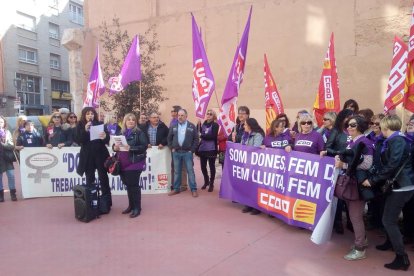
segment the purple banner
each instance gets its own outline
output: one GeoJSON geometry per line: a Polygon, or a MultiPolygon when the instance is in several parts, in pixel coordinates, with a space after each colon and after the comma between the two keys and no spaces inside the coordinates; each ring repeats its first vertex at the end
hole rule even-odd
{"type": "Polygon", "coordinates": [[[215,89],[215,83],[213,75],[211,71],[205,50],[201,37],[201,30],[200,33],[193,15],[192,16],[192,32],[193,54],[193,85],[192,83],[193,99],[195,104],[196,118],[204,119],[211,96],[215,89]]]}
{"type": "Polygon", "coordinates": [[[289,154],[283,150],[268,148],[264,149],[227,142],[227,147],[220,191],[220,197],[236,201],[241,204],[250,206],[280,219],[288,224],[312,230],[317,224],[333,197],[334,158],[293,151],[289,154]]]}
{"type": "Polygon", "coordinates": [[[103,78],[99,60],[99,49],[97,46],[96,58],[95,58],[91,73],[88,82],[87,89],[87,93],[84,102],[83,107],[93,107],[95,108],[99,106],[99,98],[105,91],[105,84],[103,78]]]}

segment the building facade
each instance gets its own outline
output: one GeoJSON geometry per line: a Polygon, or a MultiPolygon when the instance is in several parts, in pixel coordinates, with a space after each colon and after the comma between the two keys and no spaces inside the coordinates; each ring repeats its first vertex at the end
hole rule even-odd
{"type": "Polygon", "coordinates": [[[100,26],[104,20],[110,25],[115,14],[120,20],[121,28],[128,31],[131,37],[138,33],[143,34],[150,24],[155,24],[161,48],[156,56],[156,61],[167,64],[163,69],[166,78],[161,84],[168,89],[165,94],[169,99],[161,105],[162,117],[167,120],[171,105],[178,104],[189,109],[190,117],[194,119],[194,104],[191,97],[192,65],[191,13],[193,13],[201,30],[210,65],[214,74],[218,101],[213,95],[209,107],[218,109],[221,98],[237,45],[242,35],[250,7],[253,6],[245,73],[239,96],[238,104],[250,106],[253,115],[263,124],[265,119],[264,104],[263,55],[266,54],[286,111],[291,119],[295,119],[297,111],[304,108],[311,110],[316,97],[323,64],[331,33],[335,34],[335,51],[339,77],[341,104],[350,98],[356,99],[362,108],[370,108],[376,113],[382,111],[389,75],[393,49],[393,41],[395,34],[407,40],[410,27],[412,0],[355,0],[351,1],[331,0],[196,0],[107,0],[103,6],[100,0],[85,0],[85,26],[87,30],[83,49],[84,57],[83,64],[85,72],[90,72],[96,47],[100,37],[100,26]]]}
{"type": "Polygon", "coordinates": [[[1,65],[2,73],[0,83],[0,92],[2,115],[12,116],[18,113],[23,113],[27,115],[36,115],[49,114],[53,109],[64,107],[71,109],[71,99],[68,64],[68,52],[61,44],[61,39],[63,32],[66,28],[82,28],[84,24],[83,0],[22,0],[20,1],[9,1],[2,3],[1,50],[1,65]]]}

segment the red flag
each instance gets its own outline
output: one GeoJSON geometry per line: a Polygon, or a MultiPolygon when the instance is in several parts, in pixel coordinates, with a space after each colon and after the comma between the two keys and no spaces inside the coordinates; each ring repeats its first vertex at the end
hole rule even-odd
{"type": "Polygon", "coordinates": [[[265,93],[265,97],[266,119],[266,133],[269,133],[270,129],[271,122],[276,118],[279,113],[284,113],[284,109],[276,84],[270,70],[268,63],[266,53],[264,56],[264,73],[265,93]]]}
{"type": "Polygon", "coordinates": [[[389,79],[387,91],[384,104],[384,113],[387,114],[391,110],[395,109],[397,105],[401,103],[404,99],[406,75],[407,73],[407,47],[405,43],[399,38],[395,35],[394,43],[392,64],[389,79]]]}
{"type": "Polygon", "coordinates": [[[332,33],[330,38],[330,42],[328,48],[325,58],[318,91],[314,105],[314,111],[315,115],[318,125],[322,125],[323,121],[323,116],[325,112],[332,111],[339,112],[340,110],[339,88],[337,70],[335,57],[334,52],[334,34],[332,33]]]}
{"type": "Polygon", "coordinates": [[[408,46],[408,51],[407,70],[406,87],[406,91],[404,99],[404,108],[412,112],[414,112],[414,6],[413,6],[411,22],[410,31],[410,36],[408,46]]]}

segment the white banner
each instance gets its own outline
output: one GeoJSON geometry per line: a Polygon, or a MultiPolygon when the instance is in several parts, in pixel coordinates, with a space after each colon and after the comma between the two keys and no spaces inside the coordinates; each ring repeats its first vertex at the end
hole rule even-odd
{"type": "MultiPolygon", "coordinates": [[[[20,174],[21,178],[22,194],[24,198],[63,196],[73,196],[73,187],[78,184],[86,184],[85,174],[82,178],[76,172],[76,167],[79,161],[79,147],[66,147],[49,149],[45,147],[37,147],[35,148],[24,148],[20,153],[20,174]]],[[[140,183],[142,194],[150,194],[167,193],[169,184],[171,177],[171,152],[167,147],[161,150],[157,148],[152,148],[147,150],[146,170],[141,174],[140,183]]],[[[113,176],[109,174],[109,182],[113,195],[126,195],[126,190],[119,176],[113,176]]],[[[113,151],[108,148],[110,153],[113,151]]]]}

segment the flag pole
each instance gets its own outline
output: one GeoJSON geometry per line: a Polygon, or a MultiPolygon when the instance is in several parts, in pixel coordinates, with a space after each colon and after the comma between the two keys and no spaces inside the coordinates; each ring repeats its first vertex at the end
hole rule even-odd
{"type": "Polygon", "coordinates": [[[140,81],[139,84],[139,100],[140,110],[140,114],[142,114],[142,104],[141,91],[142,87],[141,86],[142,81],[140,81]]]}

